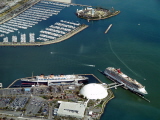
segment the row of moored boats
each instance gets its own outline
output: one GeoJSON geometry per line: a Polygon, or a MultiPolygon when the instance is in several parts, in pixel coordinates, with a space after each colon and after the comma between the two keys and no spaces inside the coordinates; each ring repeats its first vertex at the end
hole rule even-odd
{"type": "MultiPolygon", "coordinates": [[[[29,42],[35,42],[35,34],[33,33],[29,33],[29,42]]],[[[21,34],[20,37],[20,41],[21,43],[25,43],[26,41],[26,34],[21,34]]],[[[12,42],[19,42],[17,40],[17,36],[14,36],[13,34],[12,38],[12,42]]],[[[9,42],[8,39],[8,37],[4,37],[3,40],[4,43],[9,42]]]]}
{"type": "Polygon", "coordinates": [[[36,39],[44,41],[55,40],[55,39],[60,37],[64,35],[73,30],[81,24],[73,22],[72,22],[61,20],[59,21],[61,22],[57,22],[53,25],[51,25],[47,28],[44,29],[46,30],[41,30],[40,33],[39,37],[36,39]]]}
{"type": "Polygon", "coordinates": [[[69,4],[61,3],[50,1],[40,1],[40,2],[36,4],[22,13],[10,20],[0,25],[0,33],[4,34],[8,34],[12,32],[18,31],[18,29],[26,29],[35,25],[39,23],[40,21],[45,20],[51,16],[56,15],[64,8],[67,7],[69,7],[69,4]]]}

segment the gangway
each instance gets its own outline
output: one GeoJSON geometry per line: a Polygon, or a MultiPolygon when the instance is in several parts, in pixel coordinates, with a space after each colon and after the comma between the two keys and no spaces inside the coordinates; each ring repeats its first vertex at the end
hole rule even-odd
{"type": "Polygon", "coordinates": [[[118,84],[119,83],[114,84],[116,83],[112,83],[108,85],[107,89],[109,89],[113,88],[117,89],[118,86],[120,86],[124,85],[124,83],[118,84]]]}
{"type": "Polygon", "coordinates": [[[107,85],[109,86],[116,85],[118,83],[113,82],[115,83],[111,83],[107,85]]]}

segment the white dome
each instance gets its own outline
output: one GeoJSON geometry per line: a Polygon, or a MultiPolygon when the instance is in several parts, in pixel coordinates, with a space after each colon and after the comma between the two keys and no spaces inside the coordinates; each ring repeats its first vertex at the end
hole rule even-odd
{"type": "Polygon", "coordinates": [[[81,94],[85,97],[89,99],[101,99],[105,98],[108,94],[107,90],[104,88],[102,84],[90,83],[92,84],[88,84],[83,87],[80,91],[80,95],[81,94]]]}

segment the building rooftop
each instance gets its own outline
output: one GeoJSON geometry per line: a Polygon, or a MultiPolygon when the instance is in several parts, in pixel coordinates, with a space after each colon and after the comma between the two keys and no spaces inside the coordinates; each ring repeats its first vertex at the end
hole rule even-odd
{"type": "Polygon", "coordinates": [[[85,111],[86,105],[81,103],[65,102],[61,102],[61,103],[57,112],[57,115],[62,116],[70,116],[79,118],[83,118],[84,117],[84,113],[85,111]]]}
{"type": "Polygon", "coordinates": [[[92,84],[88,84],[83,87],[80,91],[80,95],[81,94],[88,99],[102,99],[106,97],[107,97],[108,93],[106,88],[103,88],[105,87],[101,84],[91,83],[92,84]]]}

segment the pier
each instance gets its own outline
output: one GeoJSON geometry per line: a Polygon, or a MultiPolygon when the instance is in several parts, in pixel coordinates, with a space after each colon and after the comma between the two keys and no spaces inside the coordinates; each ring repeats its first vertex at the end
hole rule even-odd
{"type": "Polygon", "coordinates": [[[123,83],[121,84],[116,83],[112,83],[107,85],[108,86],[107,89],[109,89],[113,88],[117,89],[118,85],[119,86],[125,85],[123,83]]]}
{"type": "Polygon", "coordinates": [[[123,83],[121,84],[116,81],[112,78],[106,75],[100,70],[98,69],[99,72],[104,75],[109,79],[113,81],[114,82],[116,83],[112,83],[108,85],[110,85],[113,86],[108,88],[117,88],[115,87],[120,86],[125,89],[128,90],[137,95],[143,99],[148,102],[150,102],[150,100],[149,100],[142,95],[129,89],[126,87],[125,86],[123,83]],[[114,85],[115,85],[115,86],[114,87],[114,85]]]}
{"type": "Polygon", "coordinates": [[[11,83],[7,88],[9,88],[18,81],[21,79],[17,79],[11,83]]]}
{"type": "Polygon", "coordinates": [[[112,26],[112,25],[111,23],[107,29],[106,28],[105,34],[109,31],[112,26]]]}

